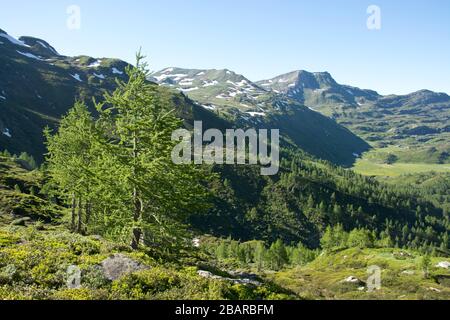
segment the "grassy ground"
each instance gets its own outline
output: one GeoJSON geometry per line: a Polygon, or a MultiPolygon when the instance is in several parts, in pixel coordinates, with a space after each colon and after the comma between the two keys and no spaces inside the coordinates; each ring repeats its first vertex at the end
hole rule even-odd
{"type": "Polygon", "coordinates": [[[450,163],[439,163],[439,158],[442,152],[438,150],[427,148],[413,148],[394,146],[389,146],[384,148],[376,148],[364,154],[362,159],[358,159],[353,168],[358,173],[365,175],[374,176],[397,177],[406,174],[412,174],[428,172],[450,172],[450,163]],[[389,162],[389,157],[393,158],[389,162]]]}
{"type": "Polygon", "coordinates": [[[432,258],[429,278],[425,279],[420,264],[421,257],[418,253],[395,249],[350,249],[330,254],[323,254],[314,261],[305,266],[270,274],[267,276],[277,284],[293,291],[301,297],[308,299],[397,299],[403,300],[428,299],[450,299],[450,270],[435,267],[440,261],[449,261],[444,258],[432,258]],[[377,266],[381,268],[381,289],[369,292],[363,284],[348,283],[343,280],[352,276],[366,282],[369,276],[367,272],[369,266],[377,266]]]}
{"type": "Polygon", "coordinates": [[[31,225],[27,227],[8,226],[0,228],[0,300],[161,300],[259,300],[288,299],[295,296],[269,283],[264,283],[259,286],[238,284],[222,279],[205,278],[199,275],[197,265],[202,259],[196,253],[184,252],[178,253],[176,258],[156,252],[133,251],[127,246],[95,237],[85,237],[69,233],[62,226],[49,228],[45,225],[38,229],[31,225]],[[126,274],[115,280],[108,279],[102,271],[101,263],[114,254],[120,254],[140,264],[141,270],[126,274]],[[69,267],[77,266],[81,272],[81,286],[77,288],[69,288],[67,283],[70,275],[69,267]]]}
{"type": "Polygon", "coordinates": [[[450,164],[437,164],[415,163],[395,163],[393,164],[377,163],[367,159],[359,159],[353,168],[354,171],[362,175],[375,176],[399,177],[400,175],[416,173],[433,172],[450,172],[450,164]]]}

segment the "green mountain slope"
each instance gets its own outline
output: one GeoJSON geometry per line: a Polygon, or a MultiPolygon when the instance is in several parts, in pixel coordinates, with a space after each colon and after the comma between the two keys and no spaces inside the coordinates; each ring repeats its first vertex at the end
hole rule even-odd
{"type": "Polygon", "coordinates": [[[309,109],[299,102],[291,98],[266,89],[252,82],[243,76],[229,70],[204,70],[169,68],[152,74],[151,79],[161,85],[181,91],[206,109],[211,110],[242,127],[271,128],[279,128],[282,135],[297,147],[317,157],[342,165],[351,165],[359,154],[368,150],[369,146],[361,139],[329,118],[309,109]]]}
{"type": "MultiPolygon", "coordinates": [[[[124,70],[128,64],[119,60],[105,58],[97,59],[85,56],[71,57],[62,56],[49,44],[43,40],[30,37],[22,37],[18,41],[1,30],[0,59],[0,106],[3,111],[0,115],[0,147],[14,153],[27,152],[42,160],[42,155],[45,151],[41,132],[45,126],[56,127],[59,120],[73,104],[76,99],[89,101],[93,98],[100,98],[104,92],[112,90],[115,86],[115,79],[125,77],[124,70]]],[[[352,165],[356,155],[369,149],[367,144],[347,130],[334,122],[313,112],[292,100],[287,100],[263,89],[241,76],[227,70],[185,70],[171,68],[152,76],[170,88],[161,87],[160,91],[187,120],[204,120],[204,128],[247,127],[281,128],[281,134],[287,137],[296,146],[317,157],[345,165],[352,165]],[[202,107],[177,92],[171,92],[170,87],[177,88],[198,102],[202,107]],[[196,94],[192,86],[203,87],[196,94]]]]}
{"type": "MultiPolygon", "coordinates": [[[[90,103],[93,98],[100,99],[105,92],[112,91],[116,85],[116,79],[126,77],[125,68],[129,65],[121,60],[105,58],[97,59],[85,56],[69,57],[59,55],[53,47],[43,40],[27,37],[21,37],[18,41],[0,30],[0,107],[2,111],[0,115],[0,148],[17,154],[24,151],[41,160],[45,151],[42,132],[46,126],[56,127],[60,118],[71,108],[76,100],[82,100],[90,103]]],[[[174,106],[182,117],[187,120],[187,125],[192,124],[194,119],[205,120],[205,128],[212,127],[222,129],[230,126],[225,120],[221,120],[213,113],[198,106],[181,94],[175,94],[164,88],[160,88],[159,92],[166,101],[174,106]]]]}
{"type": "Polygon", "coordinates": [[[366,90],[339,84],[332,77],[329,73],[312,73],[305,71],[295,71],[272,79],[256,82],[259,86],[269,91],[285,95],[315,110],[333,118],[339,123],[345,126],[369,142],[374,146],[384,148],[392,145],[405,151],[393,153],[403,162],[450,163],[450,146],[449,122],[450,116],[450,97],[444,93],[436,93],[428,90],[424,90],[402,96],[395,95],[383,96],[372,90],[366,90]]]}

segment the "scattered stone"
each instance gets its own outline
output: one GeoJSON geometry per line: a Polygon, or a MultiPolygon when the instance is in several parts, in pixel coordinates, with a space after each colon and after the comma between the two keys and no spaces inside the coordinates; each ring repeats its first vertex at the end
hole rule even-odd
{"type": "Polygon", "coordinates": [[[433,291],[439,293],[443,292],[442,291],[438,289],[433,287],[429,287],[428,289],[429,291],[433,291]]]}
{"type": "Polygon", "coordinates": [[[224,277],[212,274],[211,272],[202,270],[200,270],[197,272],[200,277],[217,280],[223,281],[227,281],[231,282],[235,284],[249,285],[256,286],[260,286],[263,284],[262,283],[253,279],[245,278],[236,279],[224,277]]]}
{"type": "Polygon", "coordinates": [[[122,254],[115,254],[101,262],[102,269],[104,274],[107,279],[113,281],[127,274],[147,269],[147,267],[129,258],[122,254]]]}
{"type": "Polygon", "coordinates": [[[31,218],[27,217],[23,217],[25,218],[20,218],[15,220],[11,222],[11,225],[18,226],[26,226],[27,223],[31,221],[31,218]]]}
{"type": "Polygon", "coordinates": [[[413,275],[416,273],[412,270],[406,270],[402,272],[402,274],[407,275],[413,275]]]}
{"type": "Polygon", "coordinates": [[[393,254],[396,259],[400,259],[402,260],[407,259],[411,259],[415,257],[411,254],[407,252],[401,251],[400,252],[396,252],[393,254]]]}
{"type": "Polygon", "coordinates": [[[197,248],[201,247],[200,246],[200,239],[198,238],[194,238],[192,241],[193,246],[197,248]]]}
{"type": "Polygon", "coordinates": [[[441,261],[443,262],[439,262],[436,266],[437,267],[446,269],[450,269],[450,262],[446,261],[441,261]]]}
{"type": "Polygon", "coordinates": [[[361,280],[354,276],[349,276],[349,277],[345,279],[342,281],[340,282],[350,283],[360,286],[364,286],[365,288],[365,282],[361,280]]]}

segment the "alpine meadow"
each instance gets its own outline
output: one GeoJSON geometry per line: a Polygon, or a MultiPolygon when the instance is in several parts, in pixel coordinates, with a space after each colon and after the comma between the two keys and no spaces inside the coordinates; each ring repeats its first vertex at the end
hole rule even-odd
{"type": "MultiPolygon", "coordinates": [[[[264,1],[201,3],[197,0],[136,4],[79,1],[71,7],[44,0],[40,6],[23,0],[26,17],[12,20],[0,12],[0,22],[14,33],[27,29],[31,33],[48,35],[48,40],[27,36],[18,38],[0,29],[0,300],[108,300],[181,301],[169,312],[178,317],[197,316],[209,318],[220,311],[207,304],[184,304],[190,301],[248,301],[250,306],[224,306],[224,312],[249,316],[276,313],[276,301],[329,300],[450,300],[450,95],[435,90],[449,84],[448,46],[432,47],[434,40],[450,30],[449,4],[437,1],[426,5],[419,0],[406,9],[412,15],[425,11],[424,25],[435,17],[434,23],[423,28],[428,37],[425,41],[418,25],[411,29],[419,46],[431,49],[409,54],[395,45],[380,53],[364,49],[367,42],[389,44],[405,33],[400,7],[382,0],[375,7],[353,2],[334,4],[334,19],[323,19],[330,12],[309,1],[264,1]],[[378,85],[377,91],[340,83],[347,82],[378,85]],[[310,67],[330,70],[317,73],[300,69],[310,67]],[[122,58],[95,58],[87,55],[111,55],[122,58]],[[111,8],[107,20],[100,3],[111,8]],[[167,67],[186,63],[193,68],[167,67]],[[152,22],[143,19],[145,12],[152,16],[152,22]],[[292,15],[301,8],[297,22],[292,15]],[[331,31],[334,20],[341,23],[331,31]],[[237,67],[249,76],[238,74],[237,67]],[[271,21],[270,29],[262,21],[271,21]],[[49,26],[37,23],[46,20],[49,26]]],[[[19,9],[19,4],[4,4],[2,11],[19,9]]]]}

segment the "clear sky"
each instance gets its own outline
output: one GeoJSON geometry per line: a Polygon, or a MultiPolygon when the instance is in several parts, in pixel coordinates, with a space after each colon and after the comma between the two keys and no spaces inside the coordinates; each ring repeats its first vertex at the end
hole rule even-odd
{"type": "Polygon", "coordinates": [[[402,94],[425,88],[450,93],[450,0],[444,0],[211,0],[126,0],[0,0],[0,28],[14,36],[28,35],[42,38],[52,44],[61,54],[76,55],[84,54],[96,57],[116,57],[133,63],[134,52],[141,46],[148,57],[152,69],[157,70],[171,66],[191,68],[228,68],[244,75],[254,81],[273,77],[280,74],[299,69],[311,71],[329,71],[339,83],[374,89],[384,94],[391,93],[402,94]],[[377,5],[381,10],[381,30],[369,30],[366,23],[369,16],[367,9],[369,5],[377,5]],[[81,10],[80,30],[72,30],[67,27],[68,15],[66,11],[69,5],[78,5],[81,10]]]}

